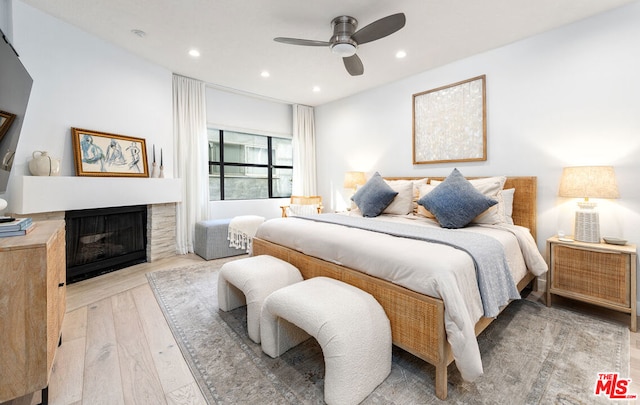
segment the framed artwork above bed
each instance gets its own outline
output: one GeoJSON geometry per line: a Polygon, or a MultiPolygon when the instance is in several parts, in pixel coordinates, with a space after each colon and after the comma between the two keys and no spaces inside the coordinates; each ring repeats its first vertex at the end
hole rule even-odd
{"type": "Polygon", "coordinates": [[[413,164],[427,164],[451,162],[486,161],[486,75],[480,76],[413,95],[413,164]]]}

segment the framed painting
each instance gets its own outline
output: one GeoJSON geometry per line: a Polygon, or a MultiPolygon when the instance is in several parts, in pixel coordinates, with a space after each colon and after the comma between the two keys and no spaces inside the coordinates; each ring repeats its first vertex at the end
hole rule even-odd
{"type": "Polygon", "coordinates": [[[0,140],[4,137],[15,118],[15,114],[0,110],[0,140]]]}
{"type": "Polygon", "coordinates": [[[76,128],[72,128],[72,140],[73,144],[76,175],[80,176],[129,177],[149,177],[145,139],[76,128]]]}
{"type": "Polygon", "coordinates": [[[483,75],[456,83],[419,93],[413,95],[413,164],[427,164],[453,162],[487,161],[486,118],[486,76],[483,75]]]}

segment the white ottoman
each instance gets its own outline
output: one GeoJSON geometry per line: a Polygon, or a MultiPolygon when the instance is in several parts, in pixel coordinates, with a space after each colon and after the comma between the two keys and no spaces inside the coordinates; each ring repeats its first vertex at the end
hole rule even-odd
{"type": "Polygon", "coordinates": [[[275,290],[303,280],[302,276],[296,267],[284,261],[268,255],[260,255],[225,263],[220,270],[218,278],[218,305],[221,310],[228,311],[247,304],[247,327],[249,336],[255,343],[260,343],[260,312],[264,299],[275,290]]]}
{"type": "Polygon", "coordinates": [[[327,404],[357,404],[369,395],[390,373],[392,345],[390,323],[382,307],[370,294],[343,282],[325,277],[316,277],[277,290],[267,297],[263,304],[261,318],[261,330],[262,350],[271,357],[276,357],[305,340],[310,335],[315,337],[322,349],[325,363],[324,399],[327,404]]]}

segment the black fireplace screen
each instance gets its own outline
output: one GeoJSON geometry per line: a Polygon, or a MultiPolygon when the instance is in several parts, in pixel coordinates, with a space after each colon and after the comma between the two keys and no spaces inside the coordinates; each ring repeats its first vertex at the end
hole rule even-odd
{"type": "Polygon", "coordinates": [[[87,210],[67,211],[65,216],[66,227],[67,284],[147,261],[146,260],[147,228],[147,206],[137,206],[105,208],[87,210]]]}

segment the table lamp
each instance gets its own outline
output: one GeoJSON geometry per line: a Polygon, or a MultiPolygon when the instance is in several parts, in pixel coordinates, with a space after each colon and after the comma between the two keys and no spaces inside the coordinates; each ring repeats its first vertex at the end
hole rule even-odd
{"type": "Polygon", "coordinates": [[[578,202],[578,208],[575,214],[575,219],[574,238],[578,241],[594,243],[600,243],[599,215],[596,209],[596,203],[589,201],[589,198],[599,198],[612,199],[619,198],[619,194],[617,186],[613,167],[609,166],[581,166],[577,167],[564,167],[560,183],[559,194],[560,197],[576,198],[584,198],[584,201],[578,202]]]}
{"type": "Polygon", "coordinates": [[[354,171],[350,171],[345,173],[344,182],[344,188],[349,189],[356,190],[357,186],[362,185],[366,183],[366,178],[364,172],[354,171]]]}

